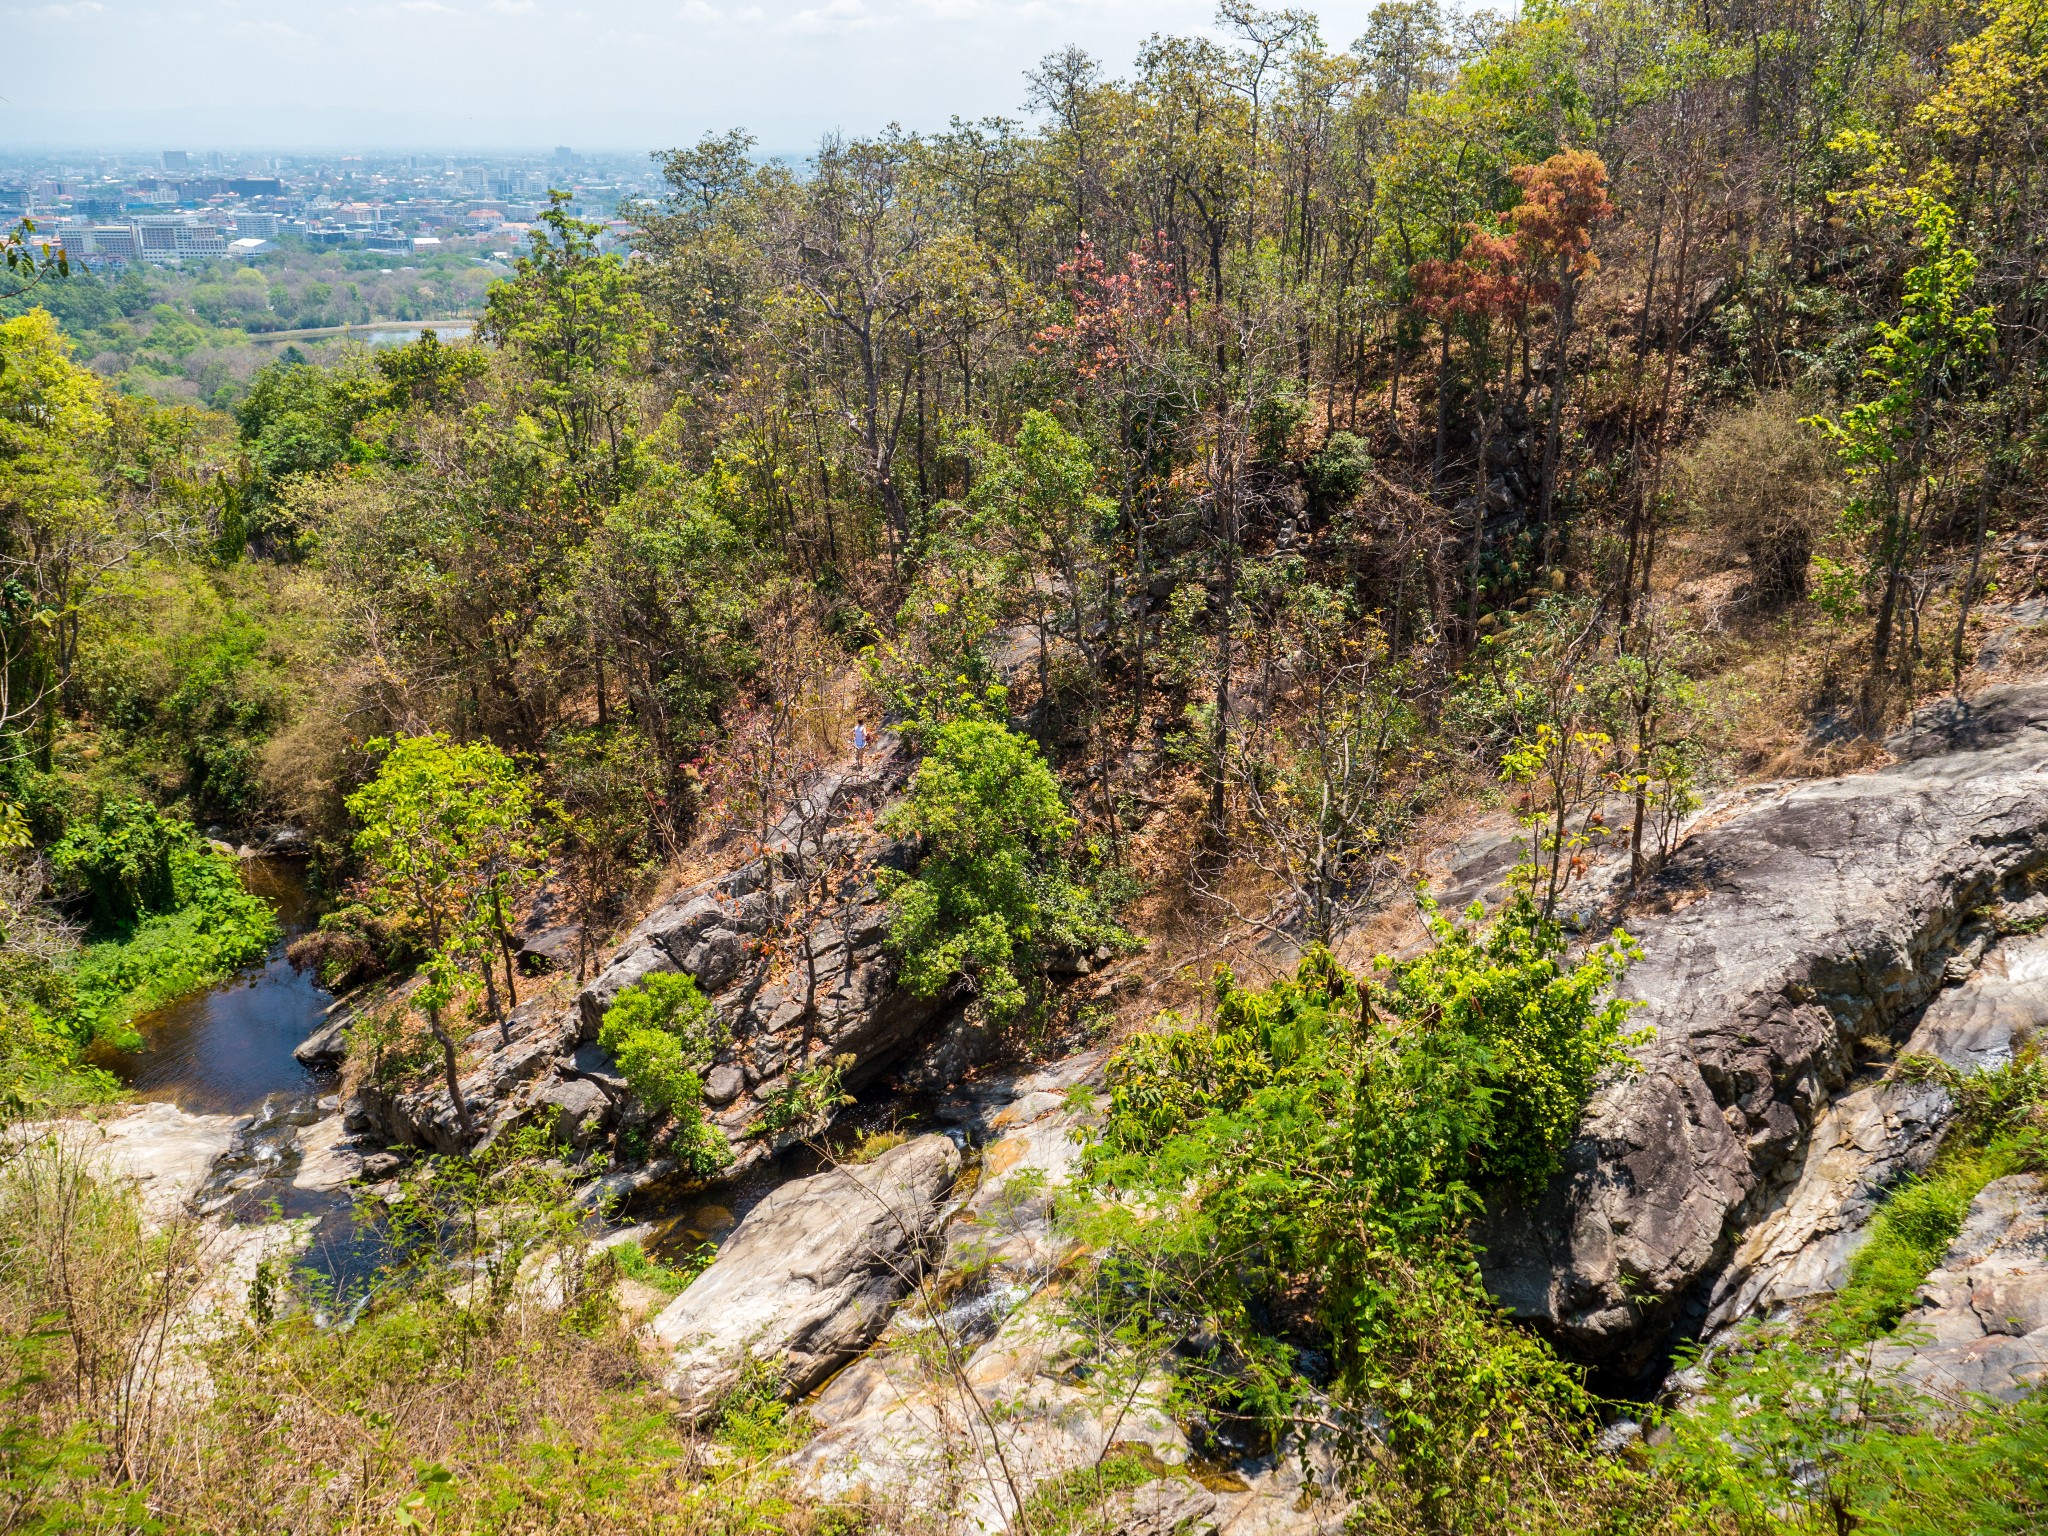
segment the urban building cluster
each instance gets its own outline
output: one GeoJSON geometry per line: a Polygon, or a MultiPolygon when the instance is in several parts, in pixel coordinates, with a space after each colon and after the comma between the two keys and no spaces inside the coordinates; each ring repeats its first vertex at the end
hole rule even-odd
{"type": "Polygon", "coordinates": [[[621,203],[654,192],[657,179],[645,156],[590,156],[560,146],[550,155],[238,155],[169,150],[149,154],[88,154],[0,157],[0,224],[33,219],[38,237],[95,266],[170,265],[259,254],[286,242],[392,252],[516,250],[553,189],[571,193],[571,211],[606,225],[606,242],[629,246],[632,229],[618,214],[621,203]]]}

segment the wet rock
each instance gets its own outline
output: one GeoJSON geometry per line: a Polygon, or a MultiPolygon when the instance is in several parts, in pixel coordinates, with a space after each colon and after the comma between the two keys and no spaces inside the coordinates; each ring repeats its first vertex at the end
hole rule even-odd
{"type": "Polygon", "coordinates": [[[946,1227],[946,1268],[971,1272],[977,1277],[966,1300],[987,1296],[995,1302],[987,1327],[992,1330],[1004,1313],[1049,1280],[1071,1245],[1053,1226],[1055,1198],[1078,1172],[1086,1133],[1099,1122],[1100,1112],[1087,1095],[1070,1097],[1076,1087],[1099,1088],[1108,1053],[1101,1049],[1084,1052],[1038,1072],[1007,1077],[987,1086],[974,1110],[958,1117],[968,1135],[982,1144],[981,1178],[946,1227]]]}
{"type": "Polygon", "coordinates": [[[1596,1094],[1559,1177],[1532,1207],[1502,1202],[1476,1230],[1494,1293],[1581,1356],[1636,1371],[1651,1365],[1664,1336],[1722,1265],[1744,1227],[1761,1215],[1797,1169],[1811,1129],[1850,1078],[1859,1037],[1888,1034],[1936,991],[1966,916],[2048,867],[2048,684],[1991,689],[1967,705],[1927,714],[1892,744],[1901,761],[1877,773],[1792,786],[1690,838],[1655,882],[1652,914],[1627,923],[1647,952],[1622,985],[1644,1004],[1634,1022],[1655,1032],[1636,1066],[1596,1094]]]}
{"type": "Polygon", "coordinates": [[[336,1067],[345,1059],[347,1047],[346,1029],[351,1020],[351,1016],[343,1015],[334,1018],[323,1025],[293,1050],[293,1057],[303,1065],[310,1067],[336,1067]]]}
{"type": "Polygon", "coordinates": [[[994,1054],[996,1043],[994,1032],[982,1021],[962,1015],[955,1018],[941,1031],[938,1037],[898,1078],[910,1092],[933,1092],[951,1089],[994,1054]]]}
{"type": "Polygon", "coordinates": [[[1988,1183],[1973,1201],[1960,1232],[1921,1289],[1922,1304],[1900,1321],[1899,1335],[1913,1342],[1881,1347],[1872,1353],[1879,1368],[1896,1367],[1904,1379],[1941,1401],[1960,1408],[1979,1395],[2010,1403],[2048,1382],[2048,1191],[2036,1175],[2013,1175],[1988,1183]]]}
{"type": "Polygon", "coordinates": [[[615,1170],[580,1186],[572,1198],[573,1204],[581,1209],[610,1215],[622,1210],[639,1194],[662,1183],[677,1172],[678,1166],[674,1158],[662,1157],[642,1165],[615,1170]]]}
{"type": "Polygon", "coordinates": [[[340,1115],[330,1114],[303,1131],[299,1138],[300,1160],[292,1181],[294,1188],[312,1192],[326,1192],[340,1189],[367,1173],[367,1161],[358,1150],[349,1144],[340,1115]]]}
{"type": "Polygon", "coordinates": [[[687,1415],[704,1417],[737,1385],[748,1360],[763,1362],[777,1374],[790,1394],[802,1393],[869,1344],[925,1266],[942,1199],[960,1169],[959,1150],[944,1136],[922,1136],[889,1151],[870,1164],[839,1169],[785,1184],[759,1203],[721,1248],[715,1262],[650,1325],[653,1337],[674,1352],[663,1383],[687,1415]]]}
{"type": "Polygon", "coordinates": [[[288,825],[249,828],[247,840],[235,850],[237,856],[244,859],[261,857],[304,858],[311,852],[311,838],[303,828],[288,825]]]}

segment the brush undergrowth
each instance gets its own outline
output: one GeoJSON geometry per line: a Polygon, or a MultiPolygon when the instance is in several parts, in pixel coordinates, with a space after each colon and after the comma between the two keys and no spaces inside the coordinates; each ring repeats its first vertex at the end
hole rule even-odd
{"type": "Polygon", "coordinates": [[[801,1419],[766,1393],[736,1400],[710,1430],[697,1431],[674,1417],[615,1302],[616,1256],[583,1243],[544,1129],[511,1139],[483,1161],[439,1159],[409,1185],[391,1230],[401,1257],[379,1276],[366,1307],[344,1307],[313,1277],[234,1260],[238,1229],[206,1230],[185,1218],[154,1226],[131,1186],[105,1178],[79,1137],[38,1135],[23,1127],[0,1159],[0,1527],[31,1532],[384,1533],[674,1533],[678,1536],[851,1536],[860,1517],[798,1498],[773,1462],[801,1440],[801,1419]]]}

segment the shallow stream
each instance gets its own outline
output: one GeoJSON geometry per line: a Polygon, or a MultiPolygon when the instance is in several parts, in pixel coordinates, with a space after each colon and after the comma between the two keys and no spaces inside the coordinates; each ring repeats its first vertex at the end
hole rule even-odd
{"type": "Polygon", "coordinates": [[[171,1102],[189,1113],[251,1114],[273,1093],[314,1094],[331,1091],[331,1075],[316,1073],[297,1062],[291,1052],[313,1032],[333,997],[313,976],[295,971],[284,956],[288,943],[312,925],[312,910],[302,861],[264,856],[242,862],[244,883],[272,904],[284,932],[260,964],[250,966],[208,990],[182,998],[136,1021],[142,1049],[108,1056],[101,1061],[142,1099],[171,1102]]]}
{"type": "Polygon", "coordinates": [[[205,1196],[232,1196],[226,1212],[240,1222],[313,1217],[315,1225],[300,1263],[321,1277],[337,1302],[368,1289],[393,1253],[379,1224],[357,1221],[354,1201],[347,1191],[299,1189],[292,1181],[302,1157],[300,1139],[306,1129],[337,1111],[334,1073],[306,1068],[291,1053],[320,1026],[334,997],[314,976],[296,971],[285,957],[288,944],[312,927],[315,917],[302,860],[265,856],[242,861],[244,884],[272,905],[282,932],[263,960],[136,1021],[142,1048],[99,1058],[139,1099],[169,1102],[187,1113],[252,1117],[217,1165],[205,1196]]]}

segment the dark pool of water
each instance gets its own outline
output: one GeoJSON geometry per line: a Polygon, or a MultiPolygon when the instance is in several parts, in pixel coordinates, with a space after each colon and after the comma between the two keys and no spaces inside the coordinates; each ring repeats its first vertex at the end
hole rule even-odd
{"type": "Polygon", "coordinates": [[[286,943],[312,925],[312,915],[303,865],[295,860],[259,857],[242,862],[245,884],[272,903],[285,933],[263,961],[210,990],[183,998],[137,1021],[144,1048],[132,1053],[118,1053],[103,1062],[142,1099],[169,1101],[192,1113],[253,1113],[269,1094],[331,1090],[332,1077],[304,1068],[291,1052],[313,1032],[333,997],[310,975],[294,971],[284,957],[286,943]]]}

